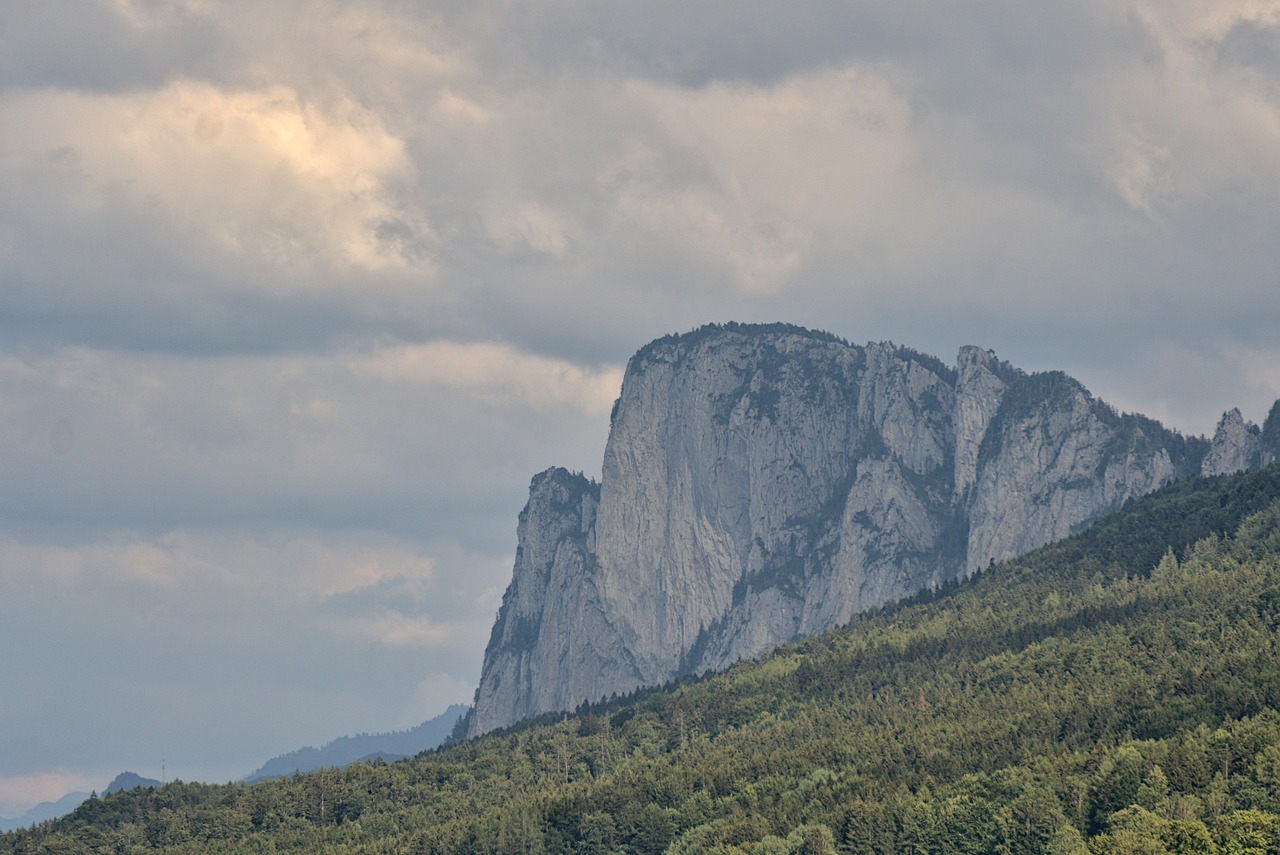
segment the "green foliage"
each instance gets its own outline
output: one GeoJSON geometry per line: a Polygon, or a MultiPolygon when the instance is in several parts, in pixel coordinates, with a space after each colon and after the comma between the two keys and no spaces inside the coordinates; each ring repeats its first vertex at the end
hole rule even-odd
{"type": "Polygon", "coordinates": [[[952,590],[857,618],[846,627],[716,675],[448,747],[390,766],[362,764],[250,785],[175,784],[94,799],[63,819],[0,838],[0,853],[45,852],[711,853],[1081,853],[1094,852],[1261,853],[1280,849],[1280,468],[1227,478],[1195,480],[1134,503],[1088,532],[997,568],[952,590]]]}

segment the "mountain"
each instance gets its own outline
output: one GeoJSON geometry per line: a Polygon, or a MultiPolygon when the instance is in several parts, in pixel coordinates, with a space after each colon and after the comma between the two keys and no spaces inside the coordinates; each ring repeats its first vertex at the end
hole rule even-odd
{"type": "Polygon", "coordinates": [[[102,795],[106,795],[124,790],[135,790],[139,787],[163,787],[164,783],[152,778],[145,778],[135,772],[122,772],[102,791],[102,795]]]}
{"type": "Polygon", "coordinates": [[[357,765],[246,785],[171,784],[161,790],[111,794],[36,830],[0,836],[0,852],[242,852],[623,853],[635,855],[928,852],[937,855],[993,853],[1266,853],[1280,848],[1280,465],[1230,476],[1187,479],[1132,502],[1078,534],[934,591],[856,616],[846,626],[778,649],[761,660],[584,709],[571,716],[553,714],[392,765],[357,765]]]}
{"type": "Polygon", "coordinates": [[[26,828],[68,814],[83,802],[90,797],[90,793],[78,792],[73,792],[63,796],[55,802],[43,802],[31,808],[20,816],[11,819],[0,817],[0,832],[5,832],[17,829],[26,828]]]}
{"type": "Polygon", "coordinates": [[[963,347],[954,366],[889,342],[856,347],[834,336],[790,326],[728,324],[656,340],[631,358],[612,417],[600,484],[558,468],[536,475],[519,522],[515,568],[489,641],[468,733],[474,736],[536,714],[566,709],[683,675],[717,669],[846,622],[859,612],[932,588],[1070,534],[1100,515],[1177,478],[1249,469],[1280,454],[1280,410],[1274,408],[1264,430],[1246,423],[1237,409],[1224,416],[1213,441],[1185,437],[1146,417],[1118,413],[1061,372],[1027,374],[977,347],[963,347]]]}
{"type": "Polygon", "coordinates": [[[145,778],[131,771],[127,771],[118,775],[108,786],[104,791],[104,795],[119,791],[150,787],[158,787],[163,786],[163,782],[153,779],[145,778]]]}
{"type": "Polygon", "coordinates": [[[280,777],[327,767],[341,767],[351,763],[379,758],[385,762],[393,762],[439,746],[448,738],[458,721],[467,711],[467,706],[453,705],[440,715],[408,730],[375,734],[363,734],[335,739],[320,748],[306,747],[274,758],[241,780],[249,783],[268,778],[280,777]]]}
{"type": "MultiPolygon", "coordinates": [[[[19,817],[11,819],[0,818],[0,832],[29,827],[68,814],[91,797],[91,793],[73,792],[65,795],[56,801],[40,803],[27,811],[19,817]]],[[[132,789],[137,787],[162,786],[162,782],[142,777],[132,772],[124,772],[117,776],[103,791],[104,795],[122,790],[132,789]]]]}
{"type": "MultiPolygon", "coordinates": [[[[446,740],[468,708],[462,705],[453,705],[440,715],[408,730],[375,734],[364,734],[336,739],[320,748],[306,747],[274,758],[242,780],[249,782],[286,776],[328,767],[340,767],[357,762],[372,762],[375,758],[385,762],[393,762],[439,746],[446,740]]],[[[90,798],[91,793],[68,793],[56,802],[38,804],[16,819],[0,818],[0,832],[24,828],[66,815],[90,798]]],[[[104,796],[118,791],[162,786],[162,782],[129,772],[122,772],[103,791],[104,796]]]]}

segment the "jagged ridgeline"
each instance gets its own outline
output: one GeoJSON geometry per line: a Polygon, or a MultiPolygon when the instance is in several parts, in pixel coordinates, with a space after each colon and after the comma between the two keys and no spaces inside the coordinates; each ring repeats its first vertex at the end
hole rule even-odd
{"type": "Polygon", "coordinates": [[[847,626],[780,649],[760,661],[581,711],[575,716],[552,715],[400,763],[357,765],[249,785],[172,784],[93,799],[67,818],[0,838],[0,853],[40,852],[575,853],[770,855],[774,853],[1161,853],[1267,853],[1280,846],[1280,469],[1272,466],[1233,476],[1185,480],[1137,500],[1078,535],[910,600],[854,617],[847,626]]]}
{"type": "Polygon", "coordinates": [[[536,476],[519,523],[515,570],[490,639],[469,730],[473,736],[543,712],[567,709],[686,674],[719,669],[845,622],[859,612],[938,586],[1072,533],[1092,519],[1177,478],[1247,469],[1275,458],[1280,449],[1280,408],[1261,431],[1235,411],[1226,415],[1213,441],[1183,436],[1142,415],[1120,414],[1061,372],[1027,374],[978,347],[963,347],[953,368],[930,356],[885,342],[857,347],[835,336],[786,325],[729,325],[654,340],[631,358],[614,412],[599,484],[558,468],[536,476]]]}

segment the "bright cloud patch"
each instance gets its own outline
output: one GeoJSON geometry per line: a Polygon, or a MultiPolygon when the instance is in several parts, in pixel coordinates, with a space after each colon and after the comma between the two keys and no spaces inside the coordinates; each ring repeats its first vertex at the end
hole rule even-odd
{"type": "Polygon", "coordinates": [[[240,259],[255,266],[298,271],[334,264],[368,270],[401,267],[424,257],[425,225],[406,217],[395,201],[395,184],[413,171],[400,140],[386,131],[375,115],[349,101],[337,98],[325,103],[309,102],[288,86],[234,91],[195,81],[179,81],[155,91],[106,95],[59,91],[14,92],[0,101],[0,123],[9,129],[0,156],[41,172],[42,184],[58,186],[64,203],[78,216],[137,216],[162,229],[177,228],[183,240],[219,257],[240,259]]]}

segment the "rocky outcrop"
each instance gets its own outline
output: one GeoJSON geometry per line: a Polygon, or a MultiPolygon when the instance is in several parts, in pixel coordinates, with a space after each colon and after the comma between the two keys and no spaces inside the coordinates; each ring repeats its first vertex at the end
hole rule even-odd
{"type": "Polygon", "coordinates": [[[1230,474],[1258,466],[1262,462],[1263,448],[1261,431],[1256,425],[1246,422],[1239,408],[1234,408],[1223,415],[1216,429],[1211,447],[1202,464],[1202,474],[1208,476],[1230,474]]]}
{"type": "Polygon", "coordinates": [[[599,696],[594,683],[613,654],[626,656],[615,634],[609,631],[593,577],[595,562],[590,541],[600,487],[582,476],[553,468],[532,478],[529,499],[519,518],[517,551],[513,579],[504,596],[485,659],[485,675],[470,726],[479,733],[538,712],[562,707],[565,685],[572,685],[586,697],[599,696]],[[597,640],[614,645],[612,651],[596,644],[597,640]],[[547,643],[554,637],[561,643],[547,643]]]}
{"type": "Polygon", "coordinates": [[[485,656],[470,732],[478,734],[534,714],[562,709],[762,654],[777,645],[846,622],[853,614],[940,584],[1068,534],[1093,518],[1178,477],[1262,458],[1265,450],[1257,428],[1243,432],[1259,442],[1257,453],[1238,443],[1233,421],[1213,443],[1181,436],[1142,416],[1119,414],[1062,373],[1026,374],[977,347],[962,348],[955,368],[909,349],[881,343],[858,347],[826,334],[785,326],[726,325],[657,340],[631,358],[614,413],[599,484],[555,468],[535,477],[520,523],[516,566],[485,656]]]}

